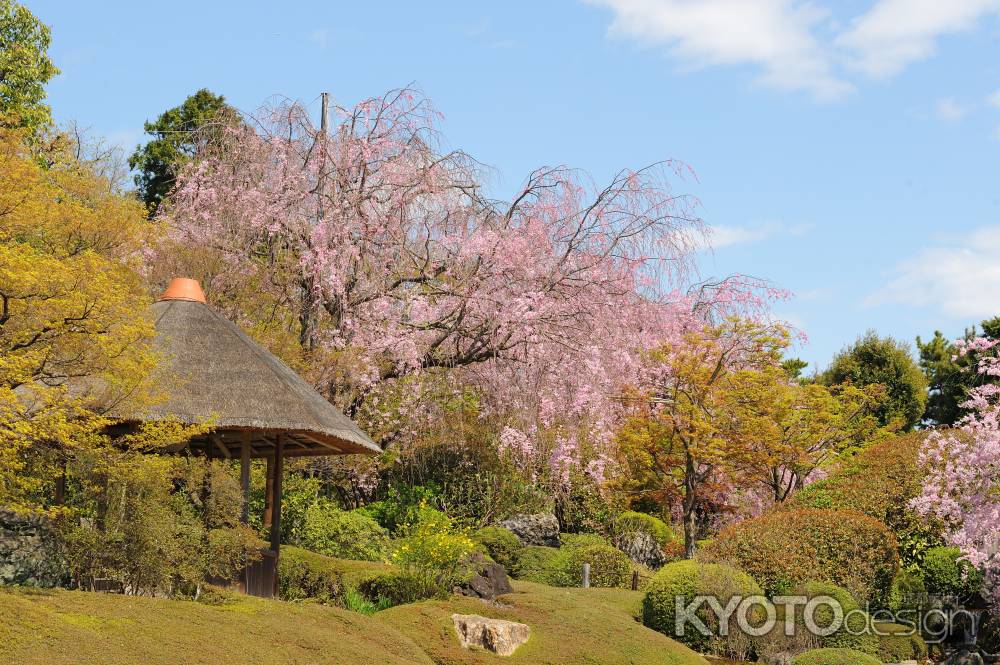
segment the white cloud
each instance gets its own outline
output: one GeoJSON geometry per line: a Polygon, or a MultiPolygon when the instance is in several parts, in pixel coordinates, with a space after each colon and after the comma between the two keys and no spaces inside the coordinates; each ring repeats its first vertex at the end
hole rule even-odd
{"type": "Polygon", "coordinates": [[[988,96],[986,101],[989,105],[994,107],[1000,109],[1000,90],[997,91],[988,96]]]}
{"type": "Polygon", "coordinates": [[[764,70],[759,81],[775,88],[807,90],[821,100],[842,97],[852,86],[831,74],[829,59],[813,33],[813,28],[828,17],[828,13],[811,4],[795,0],[586,0],[590,3],[611,8],[615,15],[609,30],[614,34],[634,38],[649,45],[667,46],[675,57],[693,66],[755,64],[764,70]]]}
{"type": "Polygon", "coordinates": [[[652,46],[665,47],[674,59],[692,67],[754,65],[760,72],[757,81],[774,88],[807,91],[820,100],[838,99],[855,89],[845,73],[858,71],[873,77],[889,77],[902,71],[910,64],[933,55],[940,37],[974,29],[985,16],[1000,15],[1000,0],[873,0],[866,10],[845,23],[835,18],[829,10],[845,4],[818,0],[582,0],[589,4],[608,8],[613,12],[610,33],[652,46]]]}
{"type": "Polygon", "coordinates": [[[873,77],[885,77],[897,74],[912,63],[930,56],[935,52],[937,39],[941,36],[971,30],[983,16],[1000,12],[1000,0],[878,0],[870,10],[855,20],[850,29],[835,40],[837,45],[850,51],[853,66],[873,77]]]}
{"type": "Polygon", "coordinates": [[[316,29],[311,32],[308,37],[309,41],[313,42],[321,50],[325,50],[329,44],[329,31],[325,29],[316,29]]]}
{"type": "Polygon", "coordinates": [[[914,306],[935,308],[950,316],[965,319],[1000,315],[1000,226],[988,226],[980,229],[962,238],[954,245],[927,248],[897,265],[895,278],[867,299],[867,304],[874,305],[891,302],[914,306]]]}
{"type": "Polygon", "coordinates": [[[938,101],[935,109],[938,116],[942,119],[949,122],[957,122],[964,118],[967,112],[966,108],[951,98],[946,98],[938,101]]]}
{"type": "Polygon", "coordinates": [[[777,222],[767,222],[751,226],[736,226],[714,225],[709,228],[708,245],[715,249],[732,246],[755,243],[779,235],[798,236],[807,232],[811,226],[806,224],[788,225],[777,222]]]}

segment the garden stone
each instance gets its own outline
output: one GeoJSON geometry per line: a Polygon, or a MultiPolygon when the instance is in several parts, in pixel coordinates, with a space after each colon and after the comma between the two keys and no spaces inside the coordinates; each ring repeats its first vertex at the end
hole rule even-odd
{"type": "Polygon", "coordinates": [[[48,588],[65,585],[69,582],[69,576],[64,562],[59,554],[54,531],[50,520],[40,515],[20,514],[0,509],[0,585],[21,585],[48,588]]]}
{"type": "Polygon", "coordinates": [[[643,565],[654,570],[659,569],[667,562],[667,558],[658,542],[648,533],[639,531],[620,535],[615,539],[615,546],[629,556],[632,561],[643,565]]]}
{"type": "Polygon", "coordinates": [[[471,558],[470,563],[475,572],[468,582],[460,587],[456,587],[455,591],[463,595],[481,598],[487,600],[494,600],[499,596],[513,592],[507,573],[503,566],[487,559],[481,554],[477,553],[471,558]]]}
{"type": "Polygon", "coordinates": [[[977,652],[963,649],[948,656],[944,661],[944,665],[984,665],[984,661],[981,655],[977,652]]]}
{"type": "Polygon", "coordinates": [[[541,513],[533,515],[518,515],[500,523],[500,525],[517,535],[524,545],[556,547],[560,546],[558,521],[554,515],[541,513]]]}
{"type": "Polygon", "coordinates": [[[524,624],[489,618],[477,615],[467,615],[453,614],[452,618],[461,644],[464,648],[480,648],[495,653],[500,656],[511,656],[518,647],[530,638],[530,627],[524,624]]]}

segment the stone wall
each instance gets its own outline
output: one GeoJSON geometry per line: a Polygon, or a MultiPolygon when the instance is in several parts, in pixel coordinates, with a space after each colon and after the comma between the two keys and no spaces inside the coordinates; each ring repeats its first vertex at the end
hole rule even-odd
{"type": "Polygon", "coordinates": [[[47,518],[37,515],[26,515],[0,510],[0,585],[22,585],[48,588],[68,584],[69,578],[64,562],[59,554],[51,523],[47,518]]]}

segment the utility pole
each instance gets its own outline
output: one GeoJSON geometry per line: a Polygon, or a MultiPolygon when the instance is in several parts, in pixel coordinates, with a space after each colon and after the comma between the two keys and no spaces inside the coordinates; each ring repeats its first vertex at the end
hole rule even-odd
{"type": "Polygon", "coordinates": [[[324,216],[324,208],[323,201],[325,185],[325,172],[327,165],[328,125],[329,103],[329,92],[321,92],[321,98],[320,139],[321,143],[320,149],[321,162],[318,174],[319,180],[317,184],[317,208],[318,220],[322,220],[324,216]]]}
{"type": "Polygon", "coordinates": [[[321,117],[320,128],[325,138],[328,127],[329,93],[323,92],[321,95],[321,117]]]}

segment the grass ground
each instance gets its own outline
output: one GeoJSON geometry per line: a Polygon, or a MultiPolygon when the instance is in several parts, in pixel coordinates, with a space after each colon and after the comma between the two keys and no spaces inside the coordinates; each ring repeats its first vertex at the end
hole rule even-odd
{"type": "Polygon", "coordinates": [[[515,581],[515,593],[502,597],[502,605],[489,606],[478,600],[453,598],[446,601],[432,601],[395,607],[376,614],[376,618],[404,633],[420,645],[436,664],[460,665],[501,662],[491,654],[461,649],[456,640],[451,615],[455,613],[476,614],[529,624],[533,633],[531,639],[503,662],[554,665],[570,664],[635,665],[708,665],[702,657],[671,639],[646,628],[636,621],[643,593],[616,589],[569,589],[515,581]]]}
{"type": "Polygon", "coordinates": [[[314,663],[451,664],[502,663],[563,664],[704,665],[707,661],[675,642],[642,626],[634,620],[642,594],[623,590],[562,589],[527,583],[515,583],[515,593],[503,597],[503,605],[488,605],[473,599],[455,598],[396,607],[369,617],[332,607],[235,597],[219,605],[82,592],[0,589],[0,663],[79,665],[147,663],[154,665],[170,663],[215,664],[270,663],[277,665],[314,663]],[[451,619],[451,613],[473,613],[530,624],[533,637],[511,657],[502,659],[489,653],[463,650],[458,644],[451,619]]]}

